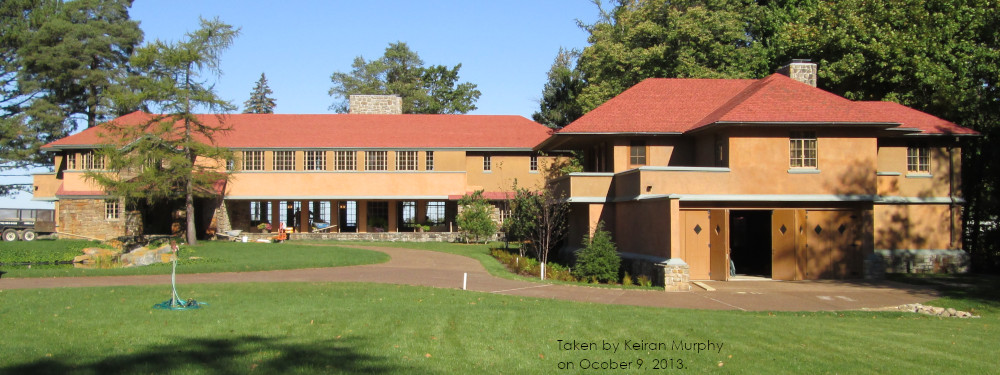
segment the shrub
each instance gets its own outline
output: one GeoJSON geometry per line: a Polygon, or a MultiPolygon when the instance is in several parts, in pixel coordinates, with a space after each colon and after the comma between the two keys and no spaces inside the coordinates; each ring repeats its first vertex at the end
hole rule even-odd
{"type": "Polygon", "coordinates": [[[652,283],[650,279],[645,275],[640,275],[637,280],[640,286],[647,287],[653,286],[652,285],[652,283]]]}
{"type": "Polygon", "coordinates": [[[459,200],[459,204],[462,208],[456,219],[459,229],[466,234],[466,238],[474,238],[477,243],[481,238],[485,241],[496,232],[497,227],[491,216],[492,211],[492,207],[482,195],[481,190],[465,196],[459,200]]]}
{"type": "Polygon", "coordinates": [[[622,284],[625,286],[629,286],[634,285],[634,283],[629,273],[625,272],[623,277],[622,280],[622,284]]]}
{"type": "Polygon", "coordinates": [[[620,257],[617,253],[615,244],[611,241],[609,233],[603,229],[603,222],[599,222],[592,239],[588,235],[584,239],[586,247],[578,252],[575,267],[573,271],[574,276],[584,279],[590,278],[605,282],[612,282],[617,281],[619,268],[621,263],[620,257]]]}

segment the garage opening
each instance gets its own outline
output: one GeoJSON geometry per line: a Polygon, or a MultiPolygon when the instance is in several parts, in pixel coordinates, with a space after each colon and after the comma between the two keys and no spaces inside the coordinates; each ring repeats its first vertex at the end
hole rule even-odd
{"type": "Polygon", "coordinates": [[[730,215],[730,258],[736,275],[772,278],[772,243],[770,227],[771,227],[772,210],[731,210],[730,215]]]}

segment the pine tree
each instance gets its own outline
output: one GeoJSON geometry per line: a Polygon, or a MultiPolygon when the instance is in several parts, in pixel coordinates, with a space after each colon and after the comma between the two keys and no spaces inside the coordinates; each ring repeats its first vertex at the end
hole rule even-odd
{"type": "Polygon", "coordinates": [[[244,104],[245,108],[243,113],[266,114],[270,114],[274,112],[274,110],[276,99],[269,97],[274,92],[269,88],[265,74],[263,72],[260,78],[257,82],[249,98],[244,104]]]}

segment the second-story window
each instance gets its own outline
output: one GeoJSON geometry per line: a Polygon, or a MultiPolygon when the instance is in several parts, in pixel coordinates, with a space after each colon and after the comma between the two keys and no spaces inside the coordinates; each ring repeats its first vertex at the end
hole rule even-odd
{"type": "Polygon", "coordinates": [[[382,171],[387,170],[387,151],[365,151],[365,170],[382,171]]]}
{"type": "Polygon", "coordinates": [[[795,168],[817,168],[817,140],[815,132],[806,131],[800,132],[792,132],[790,136],[790,167],[795,168]]]}
{"type": "Polygon", "coordinates": [[[273,169],[280,171],[294,170],[294,151],[273,151],[273,169]]]}
{"type": "Polygon", "coordinates": [[[335,169],[339,171],[349,171],[356,170],[357,166],[356,161],[356,152],[352,150],[353,151],[336,151],[336,160],[335,169]]]}
{"type": "Polygon", "coordinates": [[[492,165],[491,159],[491,155],[484,155],[483,158],[483,170],[486,171],[491,171],[491,163],[492,165]]]}
{"type": "Polygon", "coordinates": [[[83,169],[90,170],[99,170],[104,169],[104,159],[102,156],[98,155],[93,152],[88,152],[83,154],[83,169]]]}
{"type": "Polygon", "coordinates": [[[629,161],[630,165],[647,165],[647,147],[645,141],[631,141],[629,147],[629,161]]]}
{"type": "Polygon", "coordinates": [[[264,151],[242,151],[242,170],[247,171],[260,171],[264,169],[264,151]]]}
{"type": "Polygon", "coordinates": [[[425,156],[425,170],[431,171],[434,170],[434,152],[432,151],[426,151],[425,156]]]}
{"type": "Polygon", "coordinates": [[[532,171],[538,171],[538,156],[536,155],[532,155],[530,156],[529,165],[529,170],[532,171]]]}
{"type": "Polygon", "coordinates": [[[417,170],[418,151],[396,151],[396,170],[411,171],[417,170]]]}
{"type": "Polygon", "coordinates": [[[930,173],[929,165],[930,163],[929,152],[929,147],[921,145],[916,146],[911,146],[907,148],[907,172],[912,173],[930,173]]]}
{"type": "Polygon", "coordinates": [[[326,151],[305,151],[304,160],[304,170],[326,170],[326,151]]]}
{"type": "Polygon", "coordinates": [[[66,169],[71,170],[73,170],[77,169],[77,157],[76,153],[68,153],[66,156],[66,169]]]}

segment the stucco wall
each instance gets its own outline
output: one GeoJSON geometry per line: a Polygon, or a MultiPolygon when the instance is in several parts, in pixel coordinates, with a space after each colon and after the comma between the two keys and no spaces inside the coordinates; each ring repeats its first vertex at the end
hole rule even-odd
{"type": "Polygon", "coordinates": [[[953,215],[950,205],[934,204],[901,204],[897,205],[874,205],[875,221],[874,225],[875,249],[927,249],[936,250],[961,248],[961,235],[960,208],[956,207],[953,215]]]}

